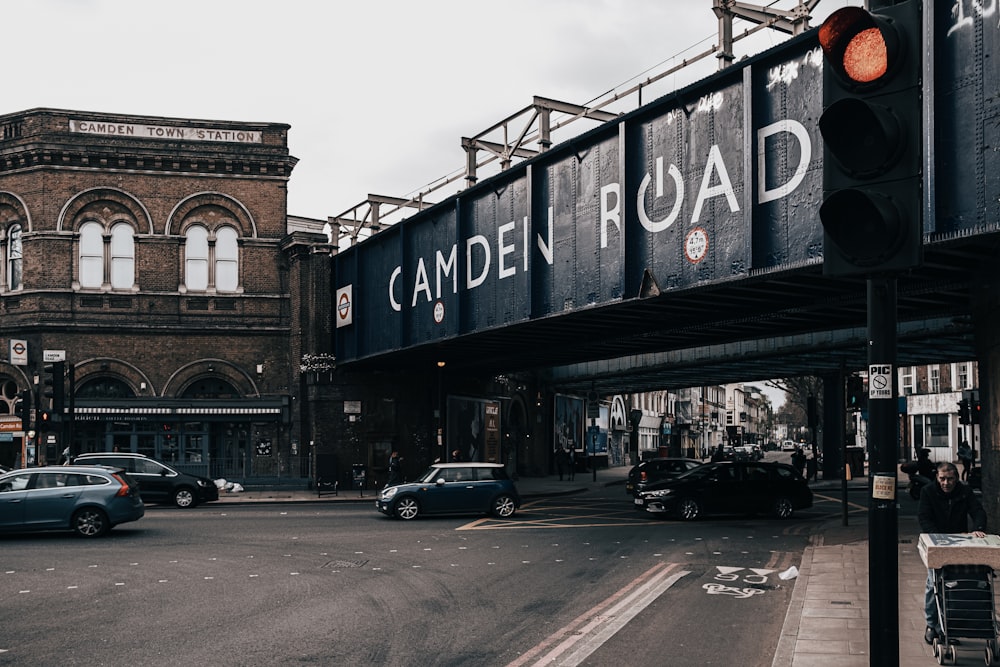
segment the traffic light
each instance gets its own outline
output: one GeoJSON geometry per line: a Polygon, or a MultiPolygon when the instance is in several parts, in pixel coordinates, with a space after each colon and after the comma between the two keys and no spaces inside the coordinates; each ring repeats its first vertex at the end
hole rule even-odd
{"type": "Polygon", "coordinates": [[[864,383],[863,378],[858,375],[850,375],[847,379],[846,406],[848,410],[859,410],[863,408],[864,394],[864,383]]]}
{"type": "Polygon", "coordinates": [[[921,86],[923,62],[919,0],[910,0],[873,12],[857,7],[845,7],[835,12],[819,27],[819,41],[824,53],[824,109],[818,124],[824,143],[823,181],[824,199],[819,211],[824,230],[824,274],[832,276],[869,275],[893,272],[919,265],[922,259],[923,210],[922,167],[923,123],[921,86]]]}
{"type": "Polygon", "coordinates": [[[972,423],[971,422],[970,401],[967,399],[963,399],[958,402],[959,410],[959,423],[964,425],[972,423]]]}
{"type": "Polygon", "coordinates": [[[64,405],[65,389],[64,385],[65,377],[65,362],[60,361],[44,365],[44,382],[45,388],[43,394],[46,397],[51,399],[51,404],[52,412],[59,416],[63,411],[64,405]]]}
{"type": "Polygon", "coordinates": [[[38,415],[38,420],[37,425],[39,432],[48,432],[52,424],[52,413],[48,410],[41,410],[38,415]]]}
{"type": "Polygon", "coordinates": [[[981,412],[981,402],[977,399],[972,402],[970,406],[970,422],[973,424],[980,424],[981,412]]]}
{"type": "Polygon", "coordinates": [[[20,391],[15,399],[14,408],[14,414],[21,418],[21,423],[22,431],[26,432],[30,430],[31,390],[20,391]]]}

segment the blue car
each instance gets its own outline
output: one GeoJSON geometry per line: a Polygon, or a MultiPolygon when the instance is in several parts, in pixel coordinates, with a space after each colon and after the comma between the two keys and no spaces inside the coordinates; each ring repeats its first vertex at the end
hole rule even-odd
{"type": "Polygon", "coordinates": [[[144,515],[144,505],[138,493],[138,486],[122,469],[88,466],[49,466],[15,470],[0,475],[0,532],[19,532],[49,530],[71,530],[83,537],[96,537],[104,535],[116,525],[137,520],[144,515]]]}
{"type": "Polygon", "coordinates": [[[482,463],[442,463],[431,466],[417,481],[387,487],[381,490],[376,501],[376,508],[384,514],[405,520],[411,520],[422,514],[491,514],[500,518],[512,517],[520,505],[520,496],[502,464],[482,463]]]}

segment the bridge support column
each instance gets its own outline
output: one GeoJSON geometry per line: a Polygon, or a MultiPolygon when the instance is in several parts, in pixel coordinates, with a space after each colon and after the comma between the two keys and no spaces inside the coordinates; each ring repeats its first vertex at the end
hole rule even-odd
{"type": "Polygon", "coordinates": [[[980,423],[971,427],[979,429],[979,444],[977,448],[977,456],[982,469],[983,504],[988,516],[988,527],[991,534],[1000,531],[1000,498],[996,491],[1000,486],[1000,434],[998,430],[998,420],[1000,413],[995,402],[1000,395],[1000,279],[994,274],[995,269],[984,273],[974,294],[973,313],[974,333],[978,364],[979,401],[982,408],[979,419],[980,423]]]}

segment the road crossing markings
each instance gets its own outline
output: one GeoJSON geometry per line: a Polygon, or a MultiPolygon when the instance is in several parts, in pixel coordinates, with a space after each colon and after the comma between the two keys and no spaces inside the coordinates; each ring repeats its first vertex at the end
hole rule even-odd
{"type": "Polygon", "coordinates": [[[691,572],[676,569],[680,565],[676,563],[658,563],[614,594],[575,619],[526,652],[506,667],[519,667],[523,665],[544,666],[559,665],[569,667],[580,664],[672,585],[691,572]]]}

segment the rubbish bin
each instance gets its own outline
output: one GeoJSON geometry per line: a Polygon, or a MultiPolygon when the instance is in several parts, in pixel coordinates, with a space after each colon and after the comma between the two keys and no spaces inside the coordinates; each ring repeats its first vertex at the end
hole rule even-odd
{"type": "Polygon", "coordinates": [[[865,456],[863,447],[846,447],[846,462],[850,469],[852,477],[857,477],[864,476],[864,466],[865,456]]]}

